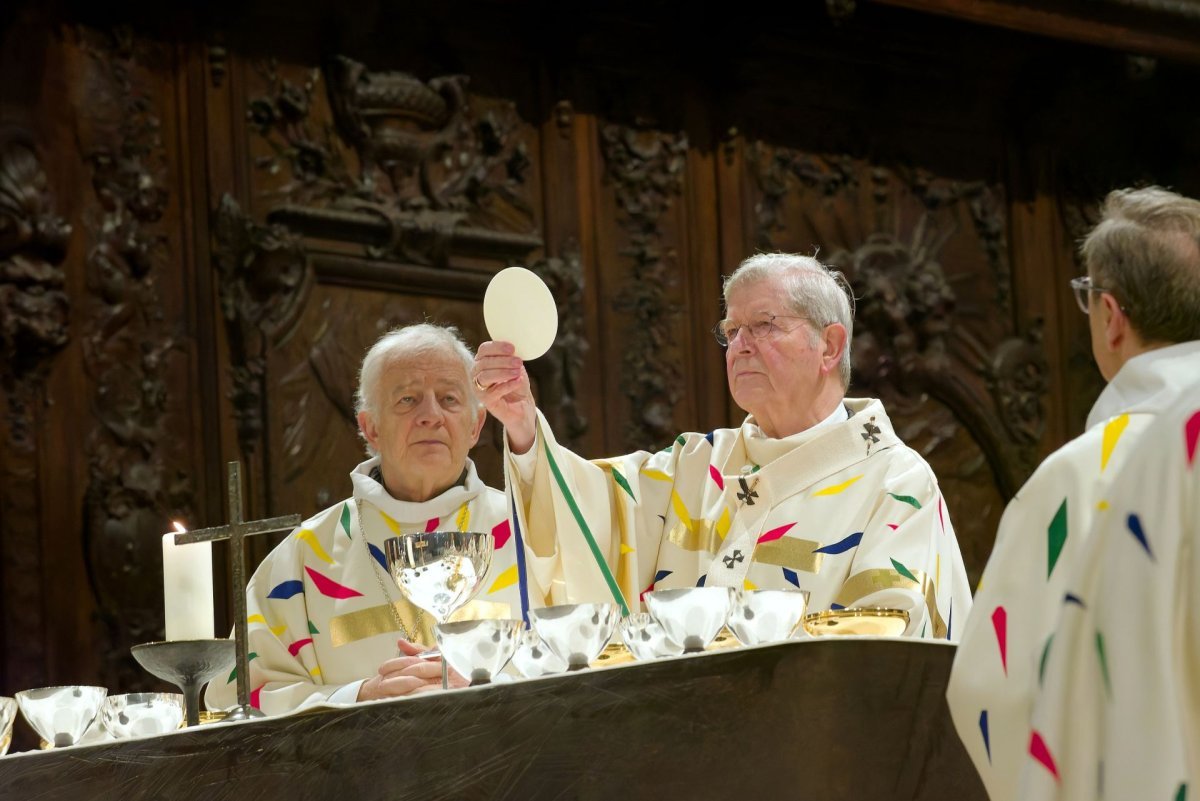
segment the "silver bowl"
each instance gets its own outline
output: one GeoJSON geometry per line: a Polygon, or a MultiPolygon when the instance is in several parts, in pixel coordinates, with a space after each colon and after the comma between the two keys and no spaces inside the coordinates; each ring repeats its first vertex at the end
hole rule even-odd
{"type": "Polygon", "coordinates": [[[490,568],[494,547],[491,533],[447,531],[413,533],[385,540],[384,547],[389,571],[402,593],[410,602],[433,615],[438,624],[445,622],[454,611],[469,601],[480,589],[490,568]]]}
{"type": "Polygon", "coordinates": [[[17,712],[17,703],[14,698],[0,696],[0,756],[6,754],[11,744],[12,732],[17,712]]]}
{"type": "Polygon", "coordinates": [[[487,684],[507,664],[516,649],[519,635],[524,625],[521,619],[481,619],[438,624],[434,628],[435,639],[448,666],[470,680],[471,685],[487,684]]]}
{"type": "Polygon", "coordinates": [[[567,670],[572,671],[586,668],[599,655],[613,634],[620,611],[615,605],[604,603],[586,603],[582,604],[552,606],[529,611],[529,615],[534,629],[551,651],[567,664],[567,670]]]}
{"type": "Polygon", "coordinates": [[[801,590],[766,589],[762,590],[733,590],[728,625],[735,636],[744,646],[784,641],[791,637],[805,615],[809,593],[801,590]]]}
{"type": "Polygon", "coordinates": [[[567,670],[567,663],[554,653],[541,639],[535,630],[526,630],[521,634],[517,648],[512,658],[512,664],[521,675],[527,678],[534,678],[545,675],[563,672],[567,670]]]}
{"type": "Polygon", "coordinates": [[[645,612],[627,615],[620,623],[620,630],[627,648],[637,660],[650,660],[661,657],[680,655],[683,651],[683,647],[670,638],[661,624],[645,612]]]}
{"type": "Polygon", "coordinates": [[[42,739],[55,748],[71,746],[79,741],[95,719],[107,694],[107,688],[86,686],[62,686],[27,690],[16,693],[16,700],[24,717],[42,739]]]}
{"type": "Polygon", "coordinates": [[[161,735],[179,729],[184,717],[184,696],[177,693],[133,693],[106,697],[99,714],[103,726],[114,739],[124,739],[133,737],[161,735]]]}
{"type": "Polygon", "coordinates": [[[693,587],[653,591],[644,595],[649,614],[662,625],[669,638],[682,645],[685,653],[702,652],[714,639],[725,624],[729,614],[731,591],[726,587],[693,587]]]}

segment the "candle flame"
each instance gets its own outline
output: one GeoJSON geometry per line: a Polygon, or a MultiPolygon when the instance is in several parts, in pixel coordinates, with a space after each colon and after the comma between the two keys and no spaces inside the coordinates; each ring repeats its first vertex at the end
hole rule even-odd
{"type": "Polygon", "coordinates": [[[179,521],[172,521],[172,524],[177,533],[185,533],[189,530],[179,521]]]}

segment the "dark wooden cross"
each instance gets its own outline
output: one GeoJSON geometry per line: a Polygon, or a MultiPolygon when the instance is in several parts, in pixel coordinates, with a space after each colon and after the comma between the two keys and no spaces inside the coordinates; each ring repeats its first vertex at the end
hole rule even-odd
{"type": "Polygon", "coordinates": [[[250,705],[250,692],[248,680],[248,633],[244,544],[244,537],[293,529],[301,523],[301,515],[295,514],[253,521],[245,521],[239,461],[227,462],[227,492],[230,524],[176,534],[174,540],[177,545],[224,540],[230,540],[232,568],[232,584],[235,626],[236,654],[236,671],[238,704],[225,719],[232,720],[261,716],[260,712],[250,705]]]}

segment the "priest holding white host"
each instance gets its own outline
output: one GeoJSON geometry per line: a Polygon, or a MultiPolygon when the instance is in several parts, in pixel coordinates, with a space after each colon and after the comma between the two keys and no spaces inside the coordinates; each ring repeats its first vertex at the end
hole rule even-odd
{"type": "MultiPolygon", "coordinates": [[[[1113,480],[1155,418],[1177,398],[1182,388],[1200,376],[1200,202],[1156,187],[1112,192],[1104,202],[1102,219],[1081,245],[1087,274],[1071,282],[1081,311],[1088,316],[1094,359],[1108,383],[1089,414],[1086,431],[1047,458],[1007,506],[953,667],[948,694],[953,721],[993,800],[1026,799],[1019,783],[1023,771],[1048,772],[1041,762],[1057,745],[1032,729],[1031,707],[1056,644],[1052,635],[1061,613],[1080,597],[1072,588],[1094,526],[1114,527],[1113,493],[1121,488],[1113,480]]],[[[1113,631],[1107,649],[1130,649],[1125,632],[1113,631]]],[[[1122,582],[1110,585],[1107,592],[1126,595],[1122,582]]],[[[1077,786],[1093,787],[1090,779],[1076,777],[1077,786]]]]}
{"type": "Polygon", "coordinates": [[[902,610],[908,617],[907,636],[954,640],[972,604],[966,574],[946,504],[929,465],[897,437],[881,401],[847,398],[853,323],[851,297],[840,274],[803,255],[765,254],[747,259],[725,283],[726,316],[713,331],[725,351],[728,383],[735,402],[750,414],[739,428],[682,434],[663,450],[588,461],[562,447],[534,402],[524,365],[509,342],[484,342],[475,358],[474,381],[489,412],[506,426],[506,483],[527,548],[531,584],[549,588],[548,603],[610,601],[636,611],[643,594],[649,590],[699,586],[794,589],[810,592],[810,611],[869,606],[902,610]]]}
{"type": "MultiPolygon", "coordinates": [[[[505,494],[483,484],[467,454],[478,438],[487,414],[474,393],[469,374],[474,359],[454,329],[423,323],[388,332],[368,351],[361,368],[357,400],[359,428],[371,457],[351,471],[353,495],[305,521],[270,553],[255,572],[247,588],[251,704],[267,714],[278,714],[318,702],[342,703],[405,695],[441,687],[441,662],[424,660],[415,655],[432,642],[433,619],[402,596],[388,570],[383,545],[388,538],[413,532],[455,530],[491,533],[494,547],[491,569],[476,599],[458,611],[453,619],[522,617],[531,605],[540,607],[542,594],[529,588],[519,533],[511,530],[505,494]]],[[[223,709],[236,703],[236,675],[232,673],[211,682],[205,699],[210,708],[223,709]]]]}

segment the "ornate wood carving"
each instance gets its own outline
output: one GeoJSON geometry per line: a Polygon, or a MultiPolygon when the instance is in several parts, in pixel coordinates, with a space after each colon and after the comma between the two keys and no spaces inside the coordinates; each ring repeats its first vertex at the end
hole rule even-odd
{"type": "Polygon", "coordinates": [[[261,68],[268,92],[250,102],[247,118],[274,153],[257,164],[272,175],[287,170],[291,177],[276,192],[285,201],[269,218],[308,236],[360,243],[371,257],[446,268],[452,255],[521,258],[542,245],[523,186],[530,163],[514,103],[504,102],[481,113],[472,109],[465,76],[444,76],[425,83],[404,72],[372,72],[362,64],[341,56],[333,58],[323,71],[311,70],[302,86],[285,79],[271,62],[261,68]],[[324,79],[333,122],[322,122],[313,109],[319,102],[318,86],[324,79]]]}
{"type": "Polygon", "coordinates": [[[559,315],[558,335],[549,353],[529,365],[531,376],[537,383],[539,407],[547,416],[552,428],[567,446],[577,450],[580,439],[589,428],[579,396],[582,388],[582,372],[588,345],[584,328],[584,277],[583,268],[577,248],[572,244],[561,257],[552,257],[540,260],[529,267],[547,283],[555,299],[559,315]]]}
{"type": "Polygon", "coordinates": [[[164,314],[162,281],[173,265],[162,219],[169,202],[167,157],[155,91],[141,76],[144,65],[165,57],[166,47],[137,39],[125,28],[107,34],[81,28],[82,47],[89,58],[90,104],[81,144],[90,172],[98,212],[89,225],[89,246],[85,262],[88,289],[86,325],[83,330],[84,365],[94,386],[93,407],[97,423],[85,444],[89,464],[85,536],[89,575],[96,597],[104,641],[104,680],[109,686],[132,687],[146,684],[145,674],[129,657],[129,646],[161,637],[161,538],[171,516],[189,513],[195,488],[176,457],[180,445],[168,428],[170,414],[190,401],[171,393],[170,368],[182,349],[177,322],[164,314]]]}
{"type": "Polygon", "coordinates": [[[44,612],[40,539],[29,534],[38,531],[41,517],[37,451],[33,429],[44,374],[50,359],[67,342],[69,302],[63,290],[65,276],[61,266],[71,228],[56,212],[48,181],[30,134],[7,130],[0,138],[0,390],[7,399],[0,434],[0,605],[3,609],[0,627],[5,657],[0,665],[0,683],[11,690],[33,687],[44,673],[44,612]]]}
{"type": "Polygon", "coordinates": [[[37,379],[48,358],[58,351],[67,341],[68,300],[63,290],[64,274],[60,266],[71,229],[54,211],[54,202],[48,188],[47,178],[31,140],[24,135],[11,133],[0,139],[0,379],[10,399],[9,418],[10,434],[18,444],[30,443],[29,409],[12,407],[11,403],[24,404],[28,393],[15,391],[37,379]]]}
{"type": "Polygon", "coordinates": [[[663,217],[682,190],[688,143],[685,133],[672,134],[609,123],[600,131],[606,178],[612,183],[619,212],[618,221],[628,237],[628,247],[621,253],[631,261],[630,277],[614,302],[614,309],[629,315],[628,338],[622,343],[624,349],[621,391],[629,399],[632,415],[625,431],[626,443],[632,448],[649,447],[649,443],[668,442],[674,436],[673,409],[680,396],[681,378],[679,352],[671,328],[682,307],[670,301],[668,290],[677,277],[673,253],[664,243],[660,227],[663,217]]]}
{"type": "Polygon", "coordinates": [[[1022,332],[1014,329],[1003,195],[987,183],[944,180],[921,169],[883,167],[846,156],[827,157],[752,144],[749,159],[762,197],[757,208],[759,248],[777,250],[777,237],[796,247],[797,228],[826,250],[821,257],[845,272],[858,299],[853,344],[853,394],[869,394],[885,399],[901,437],[928,457],[950,498],[952,510],[966,506],[990,510],[956,521],[969,569],[979,570],[990,546],[1000,502],[1011,496],[1034,468],[1043,431],[1048,368],[1041,344],[1041,321],[1022,332]]]}
{"type": "Polygon", "coordinates": [[[244,214],[235,200],[225,194],[215,214],[213,259],[219,278],[219,296],[229,338],[233,387],[232,398],[240,448],[245,455],[254,453],[262,439],[264,428],[264,383],[267,352],[272,339],[287,330],[306,301],[312,279],[301,240],[282,225],[259,225],[244,214]]]}

